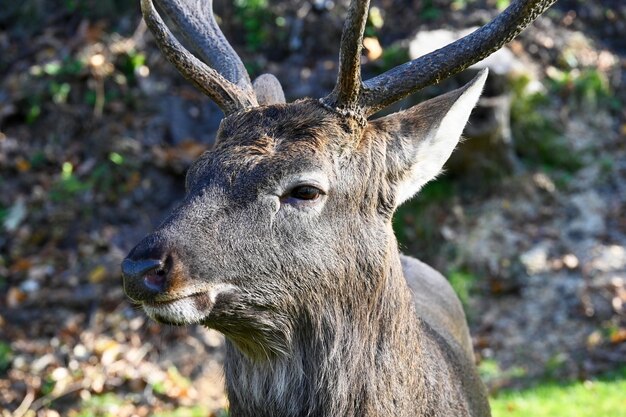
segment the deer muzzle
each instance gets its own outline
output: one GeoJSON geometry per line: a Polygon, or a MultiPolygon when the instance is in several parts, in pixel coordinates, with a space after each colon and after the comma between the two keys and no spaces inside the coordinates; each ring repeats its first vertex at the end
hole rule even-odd
{"type": "Polygon", "coordinates": [[[173,258],[163,246],[160,242],[150,238],[146,238],[135,247],[121,264],[125,291],[129,297],[135,301],[142,302],[149,302],[153,301],[166,293],[171,286],[172,282],[173,258]]]}

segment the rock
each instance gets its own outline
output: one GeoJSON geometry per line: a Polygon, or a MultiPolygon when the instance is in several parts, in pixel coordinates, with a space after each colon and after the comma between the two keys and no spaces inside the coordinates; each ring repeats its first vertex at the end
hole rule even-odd
{"type": "Polygon", "coordinates": [[[506,293],[517,291],[522,285],[525,274],[522,265],[518,262],[520,247],[525,238],[512,229],[510,224],[497,206],[493,206],[480,217],[470,231],[458,236],[457,243],[461,262],[466,265],[489,281],[493,292],[506,293]]]}
{"type": "Polygon", "coordinates": [[[199,96],[193,95],[189,97],[184,97],[177,95],[170,95],[165,97],[161,109],[162,118],[166,121],[172,144],[177,145],[191,140],[205,144],[212,144],[215,138],[215,133],[223,116],[222,111],[212,101],[204,100],[199,96]]]}
{"type": "Polygon", "coordinates": [[[15,202],[13,206],[10,208],[6,217],[4,220],[4,228],[9,232],[14,232],[20,225],[27,216],[27,208],[25,202],[23,198],[18,198],[15,202]]]}
{"type": "Polygon", "coordinates": [[[520,260],[526,269],[527,273],[531,275],[549,271],[550,269],[550,265],[548,261],[548,246],[544,243],[540,243],[521,255],[520,256],[520,260]]]}
{"type": "Polygon", "coordinates": [[[594,256],[588,266],[590,267],[592,271],[605,272],[624,270],[626,270],[626,248],[618,245],[601,245],[594,250],[594,256]]]}
{"type": "Polygon", "coordinates": [[[605,218],[606,210],[606,206],[603,200],[595,190],[589,191],[577,194],[571,197],[571,203],[576,212],[576,216],[566,227],[566,235],[572,239],[577,240],[581,240],[588,237],[598,236],[604,232],[606,228],[605,218]]]}

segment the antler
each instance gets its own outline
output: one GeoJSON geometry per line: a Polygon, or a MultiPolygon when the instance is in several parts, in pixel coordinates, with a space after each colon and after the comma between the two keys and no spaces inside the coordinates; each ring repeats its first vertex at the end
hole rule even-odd
{"type": "Polygon", "coordinates": [[[341,39],[340,50],[338,78],[334,89],[329,96],[324,99],[327,105],[337,108],[341,108],[346,111],[355,111],[358,104],[361,87],[361,64],[360,62],[363,43],[363,35],[366,23],[370,0],[353,0],[350,4],[347,17],[344,25],[341,39]]]}
{"type": "Polygon", "coordinates": [[[212,0],[178,0],[178,2],[170,2],[166,0],[159,0],[159,4],[182,31],[184,35],[194,46],[199,54],[210,66],[201,61],[182,46],[166,26],[151,0],[141,0],[141,7],[144,18],[165,57],[190,81],[213,100],[227,115],[239,110],[258,105],[249,77],[241,61],[224,37],[215,20],[212,10],[212,0]]]}
{"type": "MultiPolygon", "coordinates": [[[[356,48],[344,44],[344,39],[354,39],[355,34],[346,34],[347,30],[353,31],[357,29],[356,25],[345,24],[341,47],[339,79],[333,92],[321,100],[323,104],[345,113],[344,109],[353,107],[354,88],[358,88],[358,103],[356,107],[361,117],[366,117],[410,94],[459,72],[490,55],[515,37],[557,0],[516,0],[505,10],[492,21],[470,34],[442,48],[392,69],[362,84],[359,70],[352,70],[352,79],[348,82],[343,79],[351,76],[340,68],[344,62],[358,62],[361,50],[360,46],[356,48]],[[353,58],[344,58],[344,51],[351,53],[353,58]]],[[[363,22],[367,15],[367,4],[370,0],[352,0],[347,22],[363,22]],[[354,13],[362,13],[362,16],[354,16],[354,13]]],[[[363,26],[361,24],[358,40],[362,40],[363,26]]]]}
{"type": "Polygon", "coordinates": [[[179,0],[175,1],[157,0],[157,4],[161,7],[177,26],[183,35],[193,46],[200,57],[226,79],[235,84],[248,93],[252,92],[252,84],[244,64],[226,39],[216,22],[213,12],[213,0],[179,0]]]}

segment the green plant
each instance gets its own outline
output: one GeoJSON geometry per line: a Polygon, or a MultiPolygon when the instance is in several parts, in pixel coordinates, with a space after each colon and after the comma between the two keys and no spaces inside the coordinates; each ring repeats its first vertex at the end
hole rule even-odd
{"type": "Polygon", "coordinates": [[[378,32],[384,25],[384,20],[382,12],[380,8],[374,6],[370,8],[367,20],[364,35],[367,36],[377,36],[378,32]]]}
{"type": "Polygon", "coordinates": [[[47,158],[44,152],[40,150],[34,152],[30,159],[29,163],[30,163],[32,169],[37,169],[41,168],[46,164],[47,160],[47,158]]]}
{"type": "Polygon", "coordinates": [[[447,276],[450,284],[459,298],[465,309],[467,309],[471,293],[473,290],[478,280],[478,278],[474,274],[464,271],[455,270],[448,272],[447,276]]]}
{"type": "Polygon", "coordinates": [[[51,393],[54,389],[56,385],[56,382],[49,376],[42,380],[42,382],[40,390],[42,395],[47,395],[51,393]]]}
{"type": "Polygon", "coordinates": [[[137,70],[146,64],[146,58],[145,54],[138,52],[134,50],[129,50],[126,54],[122,55],[121,60],[120,69],[127,78],[131,80],[135,80],[137,70]]]}
{"type": "Polygon", "coordinates": [[[89,173],[78,176],[74,171],[74,167],[71,162],[66,162],[62,165],[61,172],[52,186],[50,192],[50,197],[52,201],[61,202],[71,199],[87,191],[92,190],[105,196],[108,201],[114,201],[127,191],[127,185],[130,178],[134,172],[133,165],[121,154],[117,152],[110,152],[106,159],[99,161],[89,173]]]}
{"type": "Polygon", "coordinates": [[[38,93],[27,99],[25,117],[25,122],[30,125],[36,122],[41,114],[41,102],[42,100],[38,93]]]}
{"type": "Polygon", "coordinates": [[[421,11],[421,15],[420,15],[423,20],[428,21],[436,20],[442,16],[442,10],[438,8],[435,4],[433,0],[424,0],[423,7],[421,11]]]}
{"type": "Polygon", "coordinates": [[[117,417],[120,406],[126,402],[124,399],[113,393],[107,393],[100,395],[94,395],[81,403],[80,410],[76,416],[77,417],[117,417]]]}
{"type": "Polygon", "coordinates": [[[65,82],[61,83],[56,82],[52,81],[49,88],[52,99],[55,104],[63,104],[67,102],[67,99],[71,90],[70,84],[65,82]]]}
{"type": "Polygon", "coordinates": [[[5,373],[9,368],[13,359],[13,352],[11,348],[10,344],[0,341],[0,374],[5,373]]]}
{"type": "Polygon", "coordinates": [[[592,109],[605,108],[613,106],[614,97],[612,96],[609,82],[605,74],[595,69],[589,69],[581,71],[574,69],[567,71],[561,71],[553,68],[548,72],[551,90],[555,93],[563,97],[571,107],[578,109],[592,109]]]}
{"type": "Polygon", "coordinates": [[[523,378],[526,374],[526,369],[519,367],[513,367],[509,369],[503,370],[495,360],[491,359],[483,359],[478,365],[479,375],[484,382],[488,384],[497,384],[497,381],[506,380],[513,378],[523,378]]]}
{"type": "Polygon", "coordinates": [[[451,4],[451,9],[456,11],[463,10],[467,7],[467,0],[453,0],[451,4]]]}
{"type": "Polygon", "coordinates": [[[74,167],[70,162],[65,162],[62,166],[60,177],[53,185],[50,192],[50,197],[52,201],[59,202],[67,200],[79,193],[91,188],[90,184],[81,180],[73,173],[74,167]]]}
{"type": "Polygon", "coordinates": [[[374,69],[377,73],[381,74],[389,70],[410,60],[409,57],[409,53],[406,47],[395,44],[388,47],[384,49],[382,55],[375,61],[374,69]]]}
{"type": "MultiPolygon", "coordinates": [[[[211,415],[206,408],[201,406],[196,406],[192,407],[183,407],[177,408],[171,411],[165,411],[159,412],[154,414],[154,417],[205,417],[211,415]]],[[[227,417],[228,415],[224,410],[220,410],[217,412],[217,416],[222,416],[227,417]]]]}
{"type": "Polygon", "coordinates": [[[571,172],[575,172],[583,166],[582,158],[575,153],[561,135],[561,129],[553,120],[546,116],[549,103],[548,97],[543,91],[528,92],[528,86],[531,80],[527,77],[521,77],[514,80],[512,84],[513,90],[513,97],[511,109],[511,125],[513,136],[515,140],[515,151],[523,159],[532,166],[542,166],[556,168],[571,172]]]}
{"type": "Polygon", "coordinates": [[[503,10],[507,8],[510,4],[510,0],[496,0],[496,6],[499,10],[503,10]]]}
{"type": "Polygon", "coordinates": [[[268,0],[235,0],[234,5],[236,18],[243,26],[245,34],[245,40],[247,47],[254,51],[259,50],[263,45],[267,43],[270,37],[271,29],[267,23],[273,21],[271,12],[268,7],[268,0]]]}

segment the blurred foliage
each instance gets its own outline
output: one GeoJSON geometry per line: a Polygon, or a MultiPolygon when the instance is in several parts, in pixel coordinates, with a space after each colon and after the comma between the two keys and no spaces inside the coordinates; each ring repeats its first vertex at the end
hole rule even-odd
{"type": "Polygon", "coordinates": [[[0,375],[6,372],[10,366],[13,358],[13,353],[10,344],[0,341],[0,375]]]}
{"type": "Polygon", "coordinates": [[[509,0],[496,0],[496,6],[499,10],[503,10],[507,8],[509,6],[511,1],[509,0]]]}
{"type": "Polygon", "coordinates": [[[503,371],[497,361],[490,359],[482,359],[478,365],[479,374],[481,378],[488,386],[497,385],[498,381],[506,381],[512,378],[522,378],[526,374],[526,370],[520,367],[514,367],[503,371]]]}
{"type": "Polygon", "coordinates": [[[422,7],[420,15],[421,19],[425,21],[430,21],[439,19],[442,16],[443,12],[433,0],[422,0],[422,7]]]}
{"type": "Polygon", "coordinates": [[[383,12],[379,7],[372,6],[369,12],[364,33],[364,36],[378,36],[378,32],[382,29],[384,25],[384,21],[383,12]]]}
{"type": "Polygon", "coordinates": [[[180,407],[175,410],[171,411],[167,411],[157,412],[153,414],[153,417],[205,417],[209,415],[214,415],[217,417],[226,417],[229,415],[225,412],[221,411],[215,414],[209,413],[207,409],[201,406],[197,406],[193,407],[180,407]]]}
{"type": "Polygon", "coordinates": [[[583,164],[581,158],[572,151],[561,135],[561,128],[557,123],[546,116],[547,112],[542,111],[548,107],[551,100],[543,90],[528,92],[530,81],[528,77],[523,76],[512,81],[513,91],[513,97],[511,111],[511,124],[516,154],[530,166],[544,166],[548,168],[556,168],[571,172],[578,170],[583,164]]]}
{"type": "Polygon", "coordinates": [[[70,416],[75,417],[114,417],[118,415],[118,411],[125,401],[121,398],[113,393],[107,393],[99,395],[94,395],[81,403],[81,410],[77,413],[70,413],[70,416]]]}
{"type": "Polygon", "coordinates": [[[274,30],[274,21],[276,20],[268,6],[268,0],[235,0],[233,4],[237,23],[241,24],[245,33],[245,43],[248,48],[253,51],[258,51],[269,42],[271,34],[274,30]]]}
{"type": "Polygon", "coordinates": [[[459,298],[465,310],[468,310],[470,298],[472,292],[476,285],[480,280],[477,276],[467,271],[455,270],[451,270],[446,274],[449,282],[452,287],[459,298]]]}
{"type": "Polygon", "coordinates": [[[621,105],[618,99],[612,93],[610,89],[609,82],[605,74],[596,69],[586,69],[581,71],[577,69],[562,71],[552,67],[548,71],[548,76],[550,92],[561,97],[572,110],[577,110],[594,111],[600,108],[605,108],[620,109],[621,105]]]}
{"type": "Polygon", "coordinates": [[[136,85],[138,73],[145,67],[145,55],[131,48],[122,50],[115,54],[103,54],[90,51],[80,51],[63,59],[56,59],[45,63],[33,65],[27,73],[22,76],[31,78],[33,82],[25,82],[28,88],[20,92],[20,97],[16,97],[16,103],[24,120],[28,124],[33,124],[38,120],[47,106],[58,106],[87,104],[94,108],[95,114],[101,114],[105,105],[116,100],[123,100],[126,105],[134,107],[136,103],[136,99],[128,87],[136,85]]]}
{"type": "Polygon", "coordinates": [[[52,185],[49,196],[52,201],[61,202],[73,199],[84,193],[93,192],[104,195],[107,202],[113,202],[125,195],[137,182],[139,178],[137,172],[138,167],[131,159],[127,160],[120,154],[112,151],[107,158],[99,158],[93,169],[87,173],[80,175],[74,172],[72,163],[68,162],[63,163],[60,174],[52,185]]]}
{"type": "Polygon", "coordinates": [[[382,55],[375,61],[370,66],[376,74],[381,74],[391,69],[408,61],[409,59],[409,50],[404,46],[395,44],[383,49],[382,55]]]}
{"type": "Polygon", "coordinates": [[[119,0],[25,0],[21,1],[5,1],[0,9],[0,26],[11,26],[13,34],[20,33],[24,36],[30,36],[44,26],[42,22],[49,20],[56,20],[70,15],[74,18],[85,18],[94,19],[111,18],[130,13],[139,13],[139,2],[119,0]]]}

